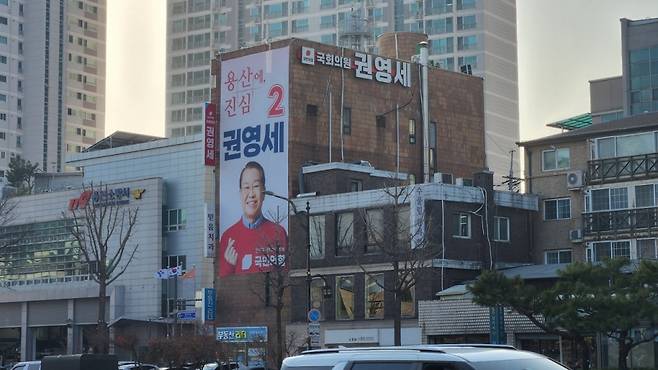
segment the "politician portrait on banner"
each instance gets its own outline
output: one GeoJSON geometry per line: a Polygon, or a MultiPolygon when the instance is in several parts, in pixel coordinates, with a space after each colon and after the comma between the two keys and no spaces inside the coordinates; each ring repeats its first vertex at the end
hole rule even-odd
{"type": "Polygon", "coordinates": [[[288,104],[289,48],[285,47],[223,61],[221,66],[220,127],[220,235],[219,247],[217,252],[219,275],[224,276],[269,271],[273,265],[284,266],[288,244],[287,230],[288,205],[286,201],[266,195],[266,191],[282,196],[288,197],[288,104]]]}

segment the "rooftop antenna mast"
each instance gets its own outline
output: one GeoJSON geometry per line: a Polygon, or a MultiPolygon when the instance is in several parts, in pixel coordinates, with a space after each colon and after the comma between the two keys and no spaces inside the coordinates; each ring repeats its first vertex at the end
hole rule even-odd
{"type": "Polygon", "coordinates": [[[519,192],[519,187],[522,179],[514,176],[514,170],[513,161],[515,150],[510,150],[510,167],[508,176],[503,176],[504,182],[503,180],[503,184],[506,184],[508,188],[508,191],[513,192],[519,192]]]}

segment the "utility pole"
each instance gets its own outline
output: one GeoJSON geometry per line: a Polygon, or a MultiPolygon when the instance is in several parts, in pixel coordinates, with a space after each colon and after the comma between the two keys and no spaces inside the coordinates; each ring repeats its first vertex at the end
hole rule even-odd
{"type": "Polygon", "coordinates": [[[510,165],[509,172],[508,176],[503,176],[504,181],[502,183],[507,185],[508,191],[513,192],[518,192],[520,183],[521,183],[522,179],[514,176],[513,158],[514,156],[515,150],[510,150],[510,165]]]}

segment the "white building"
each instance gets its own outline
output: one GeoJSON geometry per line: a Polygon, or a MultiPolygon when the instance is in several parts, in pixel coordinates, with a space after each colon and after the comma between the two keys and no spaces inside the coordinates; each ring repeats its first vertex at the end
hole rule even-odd
{"type": "MultiPolygon", "coordinates": [[[[201,131],[202,115],[202,102],[210,100],[210,60],[215,53],[259,44],[264,42],[294,37],[376,52],[375,39],[384,32],[412,31],[426,33],[430,40],[430,59],[442,68],[459,72],[462,66],[470,65],[474,74],[484,78],[486,146],[487,166],[499,176],[509,173],[510,153],[519,139],[516,16],[515,0],[484,1],[480,0],[436,0],[414,1],[390,0],[301,0],[291,1],[271,0],[267,1],[255,0],[234,1],[224,0],[167,0],[167,71],[166,136],[171,137],[195,134],[201,131]]],[[[519,174],[518,157],[514,158],[515,175],[519,174]]]]}
{"type": "Polygon", "coordinates": [[[104,136],[106,4],[105,0],[28,1],[24,0],[0,0],[0,178],[4,177],[10,158],[19,155],[39,165],[42,171],[60,172],[65,170],[64,157],[66,153],[80,152],[104,136]]]}
{"type": "MultiPolygon", "coordinates": [[[[138,208],[138,217],[134,235],[128,248],[139,244],[134,259],[126,271],[108,290],[109,301],[106,319],[113,329],[113,335],[135,333],[145,342],[150,337],[155,337],[171,319],[176,299],[193,300],[200,289],[213,286],[213,259],[205,257],[207,214],[214,212],[214,168],[204,166],[202,141],[200,137],[155,140],[151,137],[116,132],[85,153],[74,155],[67,163],[84,169],[84,177],[78,182],[111,189],[128,188],[128,195],[120,200],[127,202],[122,207],[138,208]],[[153,275],[162,267],[180,266],[193,278],[162,280],[153,275]],[[140,190],[141,198],[132,194],[140,190]]],[[[26,231],[29,236],[19,238],[19,243],[4,250],[0,257],[0,358],[4,361],[37,359],[47,354],[78,353],[88,348],[90,331],[96,322],[98,285],[89,278],[87,266],[75,248],[75,243],[62,216],[69,212],[69,200],[81,198],[82,188],[12,198],[17,204],[15,217],[0,230],[2,237],[6,239],[12,233],[22,235],[26,231]]]]}

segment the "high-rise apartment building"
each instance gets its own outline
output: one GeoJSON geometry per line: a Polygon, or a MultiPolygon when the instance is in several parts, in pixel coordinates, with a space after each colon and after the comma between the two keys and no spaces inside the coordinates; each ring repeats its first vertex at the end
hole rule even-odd
{"type": "Polygon", "coordinates": [[[106,0],[0,0],[0,177],[4,177],[10,160],[13,156],[20,156],[38,164],[42,171],[65,171],[64,159],[65,153],[80,152],[104,136],[106,0]]]}
{"type": "Polygon", "coordinates": [[[638,20],[621,19],[622,61],[623,72],[622,76],[624,111],[624,115],[633,115],[658,111],[658,18],[638,20]]]}
{"type": "MultiPolygon", "coordinates": [[[[302,38],[325,43],[376,52],[376,38],[383,33],[401,31],[426,33],[430,40],[430,58],[434,65],[449,70],[459,72],[463,66],[469,66],[473,74],[484,77],[485,113],[487,165],[498,175],[507,174],[510,168],[510,154],[519,138],[516,24],[516,6],[514,0],[485,1],[481,0],[286,0],[168,0],[167,41],[167,80],[166,135],[175,137],[201,132],[202,102],[210,100],[210,59],[216,53],[292,37],[302,38]]],[[[518,155],[514,161],[514,168],[518,176],[518,155]]]]}

